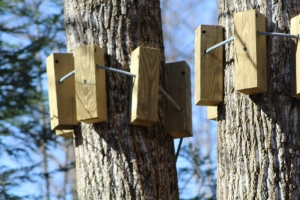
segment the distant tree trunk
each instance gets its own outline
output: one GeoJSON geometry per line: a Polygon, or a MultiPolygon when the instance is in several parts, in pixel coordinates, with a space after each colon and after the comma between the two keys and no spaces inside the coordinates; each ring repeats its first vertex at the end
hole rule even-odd
{"type": "MultiPolygon", "coordinates": [[[[300,199],[300,141],[300,122],[300,105],[298,100],[290,97],[291,80],[290,51],[290,39],[279,37],[267,37],[267,75],[268,93],[253,95],[245,95],[235,90],[234,86],[235,78],[234,69],[235,65],[234,54],[234,42],[226,46],[226,55],[224,85],[224,103],[219,106],[218,127],[218,172],[217,193],[218,199],[300,199]]],[[[234,12],[244,11],[256,8],[260,12],[266,15],[267,20],[266,29],[270,32],[290,32],[290,19],[300,13],[299,3],[291,0],[273,1],[262,1],[256,0],[252,1],[240,0],[219,0],[219,24],[225,27],[225,39],[234,35],[233,16],[234,12]]]]}
{"type": "MultiPolygon", "coordinates": [[[[72,200],[78,200],[77,190],[76,183],[76,169],[72,168],[65,173],[66,183],[69,183],[70,191],[70,192],[72,195],[72,200]]],[[[72,141],[68,140],[66,140],[64,146],[65,144],[66,159],[69,164],[75,163],[76,162],[75,158],[75,154],[73,145],[72,141]]],[[[67,184],[64,185],[67,186],[67,184]]]]}
{"type": "MultiPolygon", "coordinates": [[[[165,117],[164,104],[160,95],[159,100],[159,122],[149,128],[133,126],[129,125],[130,99],[130,78],[125,76],[106,71],[107,90],[108,122],[90,125],[82,123],[82,144],[75,146],[78,199],[178,199],[177,172],[176,172],[173,140],[165,131],[165,117]]],[[[129,0],[109,0],[89,1],[79,0],[75,1],[65,0],[65,13],[67,44],[68,51],[72,53],[75,47],[88,44],[96,44],[106,49],[106,66],[129,71],[130,63],[130,54],[137,46],[147,46],[161,49],[161,64],[164,65],[164,52],[162,32],[160,4],[159,0],[153,1],[129,0]]],[[[163,67],[160,71],[160,86],[163,82],[163,67]]]]}

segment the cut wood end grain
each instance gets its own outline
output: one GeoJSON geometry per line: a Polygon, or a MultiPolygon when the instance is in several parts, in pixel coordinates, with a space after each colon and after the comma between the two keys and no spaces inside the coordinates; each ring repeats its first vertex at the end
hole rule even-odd
{"type": "Polygon", "coordinates": [[[55,132],[57,136],[60,136],[66,138],[73,138],[74,136],[74,131],[72,130],[56,130],[55,132]]]}

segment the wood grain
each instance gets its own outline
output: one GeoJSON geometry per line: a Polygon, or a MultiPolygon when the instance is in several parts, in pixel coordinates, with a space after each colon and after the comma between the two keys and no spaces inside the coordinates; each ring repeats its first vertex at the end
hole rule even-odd
{"type": "Polygon", "coordinates": [[[190,137],[194,134],[192,133],[191,106],[191,92],[190,73],[190,69],[188,65],[184,60],[180,62],[168,63],[165,66],[165,90],[175,101],[182,109],[182,111],[178,111],[170,101],[166,100],[167,122],[167,130],[172,137],[175,138],[190,137]]]}
{"type": "Polygon", "coordinates": [[[235,49],[234,53],[235,65],[235,89],[245,94],[252,94],[263,93],[267,91],[267,81],[266,58],[266,36],[257,36],[257,31],[264,32],[266,31],[265,26],[265,16],[255,10],[248,11],[240,12],[234,14],[234,41],[235,49]]]}
{"type": "Polygon", "coordinates": [[[218,106],[207,106],[207,119],[210,120],[217,120],[218,114],[218,106]]]}
{"type": "MultiPolygon", "coordinates": [[[[291,73],[291,96],[296,98],[300,98],[300,44],[299,39],[292,38],[291,41],[291,51],[290,55],[291,73]]],[[[300,15],[297,16],[291,19],[291,29],[290,33],[294,35],[300,35],[300,15]]]]}
{"type": "Polygon", "coordinates": [[[131,54],[131,73],[136,74],[136,76],[133,80],[133,85],[131,103],[131,125],[146,126],[148,127],[157,122],[158,118],[158,84],[159,78],[160,56],[160,50],[155,48],[141,47],[137,47],[131,54]]]}
{"type": "Polygon", "coordinates": [[[195,32],[196,35],[195,40],[195,103],[198,105],[217,105],[223,101],[223,48],[225,47],[220,47],[206,54],[205,50],[223,40],[223,28],[220,26],[216,26],[200,25],[195,32]]]}
{"type": "Polygon", "coordinates": [[[74,132],[71,128],[70,130],[56,130],[55,132],[57,136],[60,136],[66,138],[73,138],[74,134],[74,132]]]}
{"type": "Polygon", "coordinates": [[[107,121],[106,91],[105,75],[105,71],[101,69],[97,69],[95,65],[105,65],[104,54],[104,49],[103,49],[96,45],[86,45],[79,47],[75,48],[75,81],[76,97],[77,119],[79,121],[87,123],[92,123],[107,121]]]}
{"type": "Polygon", "coordinates": [[[68,73],[74,70],[74,60],[72,54],[64,53],[66,54],[58,53],[53,53],[46,59],[47,66],[48,88],[49,102],[51,130],[70,129],[79,125],[76,119],[75,92],[74,76],[70,77],[60,84],[58,80],[68,73]]]}

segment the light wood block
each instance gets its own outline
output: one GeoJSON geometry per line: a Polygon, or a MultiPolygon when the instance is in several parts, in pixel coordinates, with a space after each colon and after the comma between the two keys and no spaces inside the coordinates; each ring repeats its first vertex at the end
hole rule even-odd
{"type": "Polygon", "coordinates": [[[95,68],[97,64],[103,66],[105,65],[104,54],[104,50],[98,46],[92,44],[75,48],[75,83],[76,97],[77,119],[79,121],[87,123],[93,123],[107,121],[107,114],[106,91],[105,74],[105,70],[95,68]]]}
{"type": "Polygon", "coordinates": [[[245,94],[252,94],[263,93],[267,91],[267,79],[266,56],[266,36],[261,35],[259,36],[257,35],[257,31],[264,32],[266,31],[265,24],[265,16],[255,10],[248,11],[240,12],[234,14],[234,42],[235,50],[234,54],[235,64],[235,89],[245,94]]]}
{"type": "Polygon", "coordinates": [[[207,106],[207,119],[212,120],[217,120],[218,114],[218,106],[207,106]]]}
{"type": "Polygon", "coordinates": [[[167,124],[167,130],[172,137],[175,138],[190,137],[194,134],[192,133],[191,106],[191,92],[190,73],[190,69],[188,65],[185,61],[170,63],[165,65],[165,90],[183,110],[178,111],[175,107],[170,101],[166,100],[167,124]]]}
{"type": "Polygon", "coordinates": [[[75,87],[74,76],[70,77],[60,84],[58,80],[68,73],[74,70],[74,59],[72,54],[64,53],[53,53],[48,57],[46,61],[47,65],[48,87],[49,101],[50,117],[51,129],[53,130],[66,129],[70,129],[79,125],[76,119],[75,92],[75,87]]]}
{"type": "Polygon", "coordinates": [[[160,57],[160,51],[159,49],[144,47],[139,47],[131,53],[131,73],[136,74],[136,76],[133,80],[133,85],[131,103],[131,125],[146,126],[148,127],[157,122],[158,118],[158,87],[159,77],[160,57]]]}
{"type": "MultiPolygon", "coordinates": [[[[291,54],[290,52],[291,64],[291,96],[296,98],[300,98],[300,43],[299,39],[292,38],[291,41],[291,54]]],[[[300,35],[300,15],[297,16],[291,19],[291,29],[290,33],[294,35],[300,35]]]]}
{"type": "Polygon", "coordinates": [[[195,103],[198,105],[217,105],[223,101],[223,51],[224,47],[220,47],[208,53],[205,53],[205,50],[214,45],[218,43],[223,41],[223,28],[220,26],[216,26],[200,25],[195,32],[196,35],[195,40],[195,103]]]}
{"type": "Polygon", "coordinates": [[[55,132],[57,136],[60,136],[66,138],[73,138],[74,136],[74,131],[72,130],[56,130],[55,132]]]}

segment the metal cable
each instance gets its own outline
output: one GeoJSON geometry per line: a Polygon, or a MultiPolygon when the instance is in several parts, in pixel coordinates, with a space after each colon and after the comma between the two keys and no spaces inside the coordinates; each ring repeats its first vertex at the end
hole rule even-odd
{"type": "Polygon", "coordinates": [[[205,50],[205,52],[206,54],[213,50],[226,44],[234,40],[234,38],[232,37],[215,45],[205,50]]]}
{"type": "MultiPolygon", "coordinates": [[[[136,75],[122,70],[114,69],[116,68],[111,68],[104,66],[97,65],[97,69],[98,68],[111,71],[123,74],[128,76],[135,77],[136,77],[136,75]]],[[[177,110],[181,111],[182,109],[176,102],[164,89],[159,86],[159,89],[170,102],[175,106],[177,110]]],[[[74,70],[70,72],[64,76],[59,80],[60,84],[62,82],[74,74],[75,74],[75,70],[74,70]]]]}
{"type": "Polygon", "coordinates": [[[129,72],[117,69],[104,66],[97,65],[97,68],[100,69],[104,69],[110,71],[116,72],[119,73],[132,77],[136,77],[136,75],[129,72]]]}
{"type": "Polygon", "coordinates": [[[178,111],[181,111],[182,109],[176,102],[163,88],[159,86],[160,93],[161,91],[165,96],[175,107],[178,111]]]}
{"type": "Polygon", "coordinates": [[[258,30],[257,35],[261,35],[274,36],[286,37],[295,38],[299,39],[299,36],[297,35],[288,34],[284,33],[268,32],[259,32],[258,30]]]}
{"type": "Polygon", "coordinates": [[[70,72],[61,78],[59,81],[61,83],[66,79],[73,75],[74,73],[75,75],[75,70],[74,70],[70,72]]]}
{"type": "Polygon", "coordinates": [[[177,150],[176,154],[175,163],[176,163],[179,156],[180,151],[183,139],[184,138],[180,138],[179,144],[177,150]]]}
{"type": "MultiPolygon", "coordinates": [[[[119,73],[127,75],[127,76],[136,77],[136,75],[125,71],[113,68],[111,68],[104,66],[97,65],[97,68],[103,69],[119,73]]],[[[182,110],[181,108],[169,94],[164,90],[162,89],[164,88],[159,87],[159,89],[166,97],[176,108],[176,109],[180,111],[182,110]]]]}

